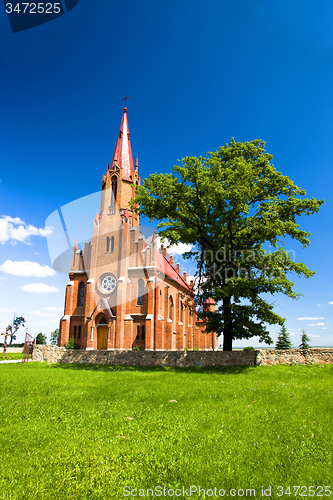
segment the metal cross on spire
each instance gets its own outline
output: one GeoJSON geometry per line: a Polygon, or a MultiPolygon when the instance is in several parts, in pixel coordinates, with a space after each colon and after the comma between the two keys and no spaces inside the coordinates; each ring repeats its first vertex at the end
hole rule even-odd
{"type": "Polygon", "coordinates": [[[125,95],[125,96],[122,100],[126,101],[125,102],[125,107],[127,107],[127,101],[126,103],[127,99],[131,96],[127,96],[126,92],[125,95]]]}

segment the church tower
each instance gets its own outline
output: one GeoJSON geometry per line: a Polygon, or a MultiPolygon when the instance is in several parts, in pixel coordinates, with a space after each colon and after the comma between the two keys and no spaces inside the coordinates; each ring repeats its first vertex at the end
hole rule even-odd
{"type": "Polygon", "coordinates": [[[162,248],[157,252],[157,242],[154,233],[144,237],[141,231],[139,217],[129,206],[129,201],[135,198],[135,187],[140,185],[138,160],[134,166],[132,154],[126,108],[125,106],[112,159],[102,179],[100,206],[93,222],[92,239],[84,244],[84,253],[77,242],[73,249],[72,267],[69,276],[70,280],[66,288],[65,311],[60,323],[59,346],[65,346],[71,337],[80,349],[123,350],[135,348],[150,350],[173,350],[196,347],[200,349],[215,349],[217,345],[216,334],[204,334],[204,325],[196,316],[194,299],[193,284],[187,284],[186,273],[181,277],[179,264],[173,267],[173,258],[168,259],[166,249],[162,248]]]}

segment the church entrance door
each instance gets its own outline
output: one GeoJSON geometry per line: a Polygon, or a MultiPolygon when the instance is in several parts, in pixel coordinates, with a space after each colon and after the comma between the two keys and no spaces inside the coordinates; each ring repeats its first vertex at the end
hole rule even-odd
{"type": "Polygon", "coordinates": [[[107,349],[108,333],[108,327],[106,326],[99,326],[97,332],[97,349],[105,350],[107,349]]]}

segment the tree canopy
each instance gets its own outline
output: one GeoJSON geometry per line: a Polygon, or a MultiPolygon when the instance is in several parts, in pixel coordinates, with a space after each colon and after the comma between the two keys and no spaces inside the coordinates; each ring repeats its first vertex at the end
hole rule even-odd
{"type": "Polygon", "coordinates": [[[36,337],[36,344],[39,345],[37,344],[41,345],[45,345],[46,343],[46,335],[44,335],[41,331],[36,337]]]}
{"type": "Polygon", "coordinates": [[[308,199],[304,190],[295,185],[291,179],[275,169],[271,162],[273,156],[265,151],[265,143],[262,139],[241,143],[232,139],[230,143],[203,157],[186,157],[173,168],[173,174],[151,174],[136,190],[135,200],[131,200],[131,206],[140,214],[158,222],[159,235],[172,245],[180,242],[193,245],[193,249],[184,256],[197,262],[197,300],[199,313],[207,320],[207,330],[224,336],[223,349],[231,351],[233,339],[247,339],[254,336],[267,343],[272,343],[266,324],[283,324],[284,319],[273,311],[273,306],[267,299],[266,294],[282,293],[293,298],[299,297],[287,275],[291,272],[308,278],[314,274],[304,264],[294,262],[284,248],[282,239],[287,236],[298,241],[306,248],[309,244],[309,233],[301,229],[298,222],[298,217],[317,213],[324,200],[308,199]],[[217,302],[216,314],[202,309],[203,301],[210,296],[217,302]],[[268,252],[263,246],[268,243],[274,250],[268,252]]]}
{"type": "Polygon", "coordinates": [[[21,316],[16,316],[16,313],[14,316],[13,323],[8,325],[7,328],[8,333],[10,337],[10,345],[12,344],[13,340],[16,340],[16,333],[21,326],[25,327],[26,320],[21,316]]]}
{"type": "Polygon", "coordinates": [[[56,345],[58,344],[59,336],[59,330],[58,328],[51,332],[50,337],[50,344],[52,345],[56,345]]]}

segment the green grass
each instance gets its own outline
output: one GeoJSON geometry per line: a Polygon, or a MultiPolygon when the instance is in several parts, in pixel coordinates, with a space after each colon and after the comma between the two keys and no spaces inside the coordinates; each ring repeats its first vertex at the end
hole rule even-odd
{"type": "MultiPolygon", "coordinates": [[[[23,354],[21,353],[6,353],[6,355],[4,359],[2,353],[0,353],[0,361],[9,360],[15,360],[22,359],[23,354]]],[[[31,358],[31,355],[29,355],[29,358],[31,358]]]]}
{"type": "MultiPolygon", "coordinates": [[[[122,499],[124,485],[137,488],[169,487],[199,485],[203,488],[256,488],[256,497],[261,496],[261,487],[272,487],[272,498],[286,498],[275,495],[277,485],[332,486],[333,468],[332,458],[333,442],[333,365],[241,367],[215,369],[147,368],[121,368],[80,365],[27,364],[0,365],[1,432],[1,446],[0,499],[122,499]]],[[[190,498],[200,498],[194,494],[190,498]]]]}

